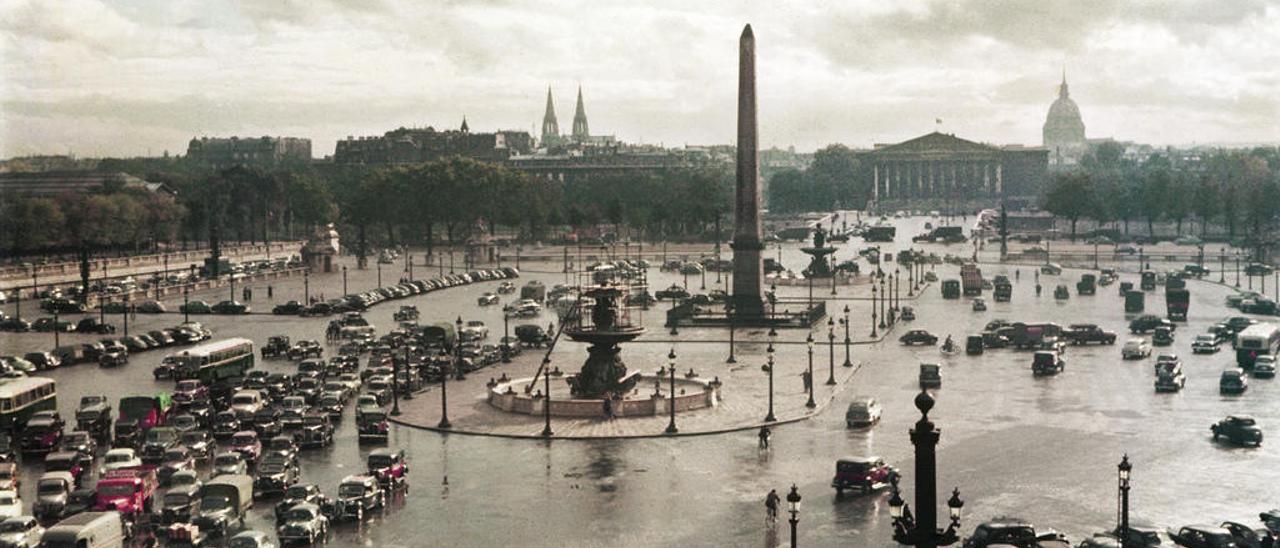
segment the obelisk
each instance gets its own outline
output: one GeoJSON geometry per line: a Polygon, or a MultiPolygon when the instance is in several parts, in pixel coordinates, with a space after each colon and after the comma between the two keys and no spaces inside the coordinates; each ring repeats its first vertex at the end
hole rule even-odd
{"type": "Polygon", "coordinates": [[[744,28],[740,38],[739,84],[738,96],[735,231],[731,247],[734,251],[733,264],[733,315],[748,321],[752,318],[764,318],[764,308],[761,296],[761,285],[763,277],[762,253],[763,249],[760,215],[761,203],[761,186],[759,177],[755,67],[755,44],[752,30],[749,24],[744,28]]]}

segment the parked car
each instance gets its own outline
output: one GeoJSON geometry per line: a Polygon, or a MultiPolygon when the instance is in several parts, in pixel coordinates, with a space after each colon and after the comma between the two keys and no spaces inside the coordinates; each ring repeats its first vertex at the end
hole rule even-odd
{"type": "Polygon", "coordinates": [[[310,545],[327,538],[329,531],[329,520],[323,513],[320,507],[314,504],[304,502],[293,506],[285,513],[284,522],[278,528],[278,537],[282,543],[295,542],[303,542],[310,545]]]}
{"type": "Polygon", "coordinates": [[[313,504],[323,509],[332,505],[329,499],[316,485],[307,483],[297,483],[287,488],[281,500],[273,507],[277,525],[282,524],[289,509],[298,504],[313,504]]]}
{"type": "Polygon", "coordinates": [[[1211,431],[1215,441],[1222,437],[1235,444],[1240,445],[1252,444],[1259,447],[1262,442],[1263,434],[1254,417],[1243,415],[1230,415],[1211,426],[1211,431]]]}
{"type": "Polygon", "coordinates": [[[1168,346],[1173,344],[1174,340],[1173,330],[1164,326],[1155,328],[1152,340],[1153,345],[1158,346],[1168,346]]]}
{"type": "Polygon", "coordinates": [[[364,517],[370,512],[384,507],[385,499],[385,492],[374,477],[365,475],[344,477],[338,488],[338,497],[336,501],[336,513],[340,519],[353,519],[357,521],[363,521],[364,517]]]}
{"type": "Polygon", "coordinates": [[[248,314],[251,310],[249,306],[237,301],[231,300],[225,300],[216,304],[211,307],[212,312],[216,314],[235,315],[244,314],[248,314]]]}
{"type": "Polygon", "coordinates": [[[1221,527],[1202,525],[1194,525],[1180,528],[1176,533],[1170,533],[1171,537],[1178,546],[1189,548],[1237,548],[1230,530],[1221,527]]]}
{"type": "Polygon", "coordinates": [[[243,475],[248,473],[248,466],[242,454],[238,452],[230,451],[219,453],[214,457],[213,468],[210,475],[214,477],[226,474],[233,475],[243,475]]]}
{"type": "Polygon", "coordinates": [[[0,524],[0,545],[9,548],[34,548],[40,545],[45,529],[35,517],[30,515],[21,515],[4,519],[0,524]]]}
{"type": "Polygon", "coordinates": [[[213,313],[212,307],[207,302],[200,300],[193,300],[181,305],[179,311],[185,314],[209,314],[213,313]]]}

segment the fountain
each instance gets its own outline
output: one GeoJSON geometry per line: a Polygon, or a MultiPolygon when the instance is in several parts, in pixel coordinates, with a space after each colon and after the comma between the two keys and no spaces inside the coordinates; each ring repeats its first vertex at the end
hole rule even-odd
{"type": "Polygon", "coordinates": [[[619,299],[623,292],[621,288],[605,283],[586,290],[583,295],[593,300],[590,310],[590,323],[583,322],[583,313],[575,314],[577,323],[565,327],[564,334],[574,341],[589,343],[588,358],[579,374],[568,379],[574,398],[603,398],[611,395],[629,392],[634,386],[639,377],[639,372],[628,375],[627,368],[620,358],[620,343],[631,341],[646,331],[642,326],[632,325],[628,319],[619,317],[619,299]]]}
{"type": "Polygon", "coordinates": [[[822,227],[821,223],[817,223],[813,238],[813,246],[800,249],[811,257],[810,265],[802,272],[808,278],[830,278],[835,275],[826,256],[834,253],[837,249],[825,245],[826,234],[822,227]]]}

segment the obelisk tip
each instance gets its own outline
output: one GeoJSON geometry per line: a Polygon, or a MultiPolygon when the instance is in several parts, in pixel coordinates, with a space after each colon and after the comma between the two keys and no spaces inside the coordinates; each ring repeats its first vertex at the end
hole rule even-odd
{"type": "Polygon", "coordinates": [[[743,39],[754,39],[752,28],[750,24],[746,24],[744,28],[741,37],[743,39]]]}

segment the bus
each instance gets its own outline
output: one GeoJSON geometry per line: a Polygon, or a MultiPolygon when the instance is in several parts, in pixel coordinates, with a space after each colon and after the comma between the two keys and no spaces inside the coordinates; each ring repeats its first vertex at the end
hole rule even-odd
{"type": "Polygon", "coordinates": [[[1261,355],[1276,355],[1280,350],[1280,326],[1270,323],[1258,323],[1248,327],[1237,335],[1236,342],[1237,364],[1243,369],[1252,369],[1257,357],[1261,355]]]}
{"type": "Polygon", "coordinates": [[[56,383],[53,379],[38,377],[0,378],[0,430],[16,431],[25,426],[28,419],[35,412],[46,410],[53,410],[57,409],[56,392],[56,383]]]}
{"type": "Polygon", "coordinates": [[[254,352],[252,340],[243,338],[232,338],[200,345],[166,357],[162,363],[172,366],[174,380],[189,379],[198,379],[206,384],[211,384],[221,379],[244,376],[246,370],[254,367],[254,352]]]}

